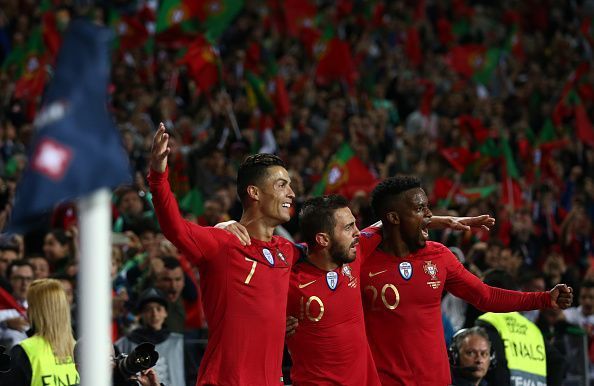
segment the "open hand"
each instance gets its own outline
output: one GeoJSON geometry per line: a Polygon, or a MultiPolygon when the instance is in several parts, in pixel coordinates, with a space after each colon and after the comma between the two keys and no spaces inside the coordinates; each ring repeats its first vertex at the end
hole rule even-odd
{"type": "Polygon", "coordinates": [[[223,229],[236,236],[239,240],[242,245],[246,246],[251,244],[250,236],[246,228],[240,223],[233,220],[228,221],[219,223],[214,226],[216,228],[223,229]]]}
{"type": "Polygon", "coordinates": [[[439,229],[448,228],[460,231],[469,231],[473,228],[479,228],[483,230],[489,231],[491,227],[495,224],[495,219],[489,215],[479,215],[481,216],[467,217],[445,216],[432,216],[430,224],[430,228],[439,229]]]}
{"type": "Polygon", "coordinates": [[[167,164],[167,158],[170,152],[170,148],[168,146],[169,135],[165,131],[165,126],[161,122],[157,131],[154,136],[151,148],[151,152],[150,163],[151,169],[157,172],[161,173],[165,172],[167,164]]]}

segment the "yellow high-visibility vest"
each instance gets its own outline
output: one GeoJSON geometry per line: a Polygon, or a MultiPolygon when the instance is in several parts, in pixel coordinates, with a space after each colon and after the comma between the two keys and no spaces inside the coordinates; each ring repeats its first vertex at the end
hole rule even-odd
{"type": "Polygon", "coordinates": [[[56,358],[50,345],[43,337],[35,335],[19,343],[27,355],[31,364],[32,371],[31,386],[77,386],[80,382],[79,375],[77,371],[73,360],[69,357],[66,361],[60,362],[56,358]]]}
{"type": "Polygon", "coordinates": [[[505,349],[505,354],[511,377],[511,385],[525,385],[546,386],[546,354],[544,340],[541,332],[536,325],[517,312],[510,313],[486,313],[479,317],[479,319],[489,323],[497,330],[503,342],[505,349]]]}

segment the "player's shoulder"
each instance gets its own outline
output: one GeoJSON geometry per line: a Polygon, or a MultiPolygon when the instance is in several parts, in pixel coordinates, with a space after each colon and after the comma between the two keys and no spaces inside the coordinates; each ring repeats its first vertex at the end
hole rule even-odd
{"type": "Polygon", "coordinates": [[[382,241],[382,229],[378,227],[367,227],[360,232],[359,242],[357,247],[358,249],[357,260],[363,261],[372,254],[382,241]]]}
{"type": "Polygon", "coordinates": [[[425,247],[420,251],[419,256],[425,257],[429,255],[434,256],[434,255],[446,256],[453,255],[449,248],[441,243],[432,241],[427,241],[425,247]]]}

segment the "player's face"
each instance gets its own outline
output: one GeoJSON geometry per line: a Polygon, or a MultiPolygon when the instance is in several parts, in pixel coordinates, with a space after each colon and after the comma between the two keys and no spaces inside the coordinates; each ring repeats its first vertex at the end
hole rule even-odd
{"type": "Polygon", "coordinates": [[[355,223],[355,219],[348,207],[337,209],[334,213],[335,226],[331,237],[330,254],[334,262],[340,265],[354,261],[356,256],[356,245],[358,245],[360,233],[355,223]]]}
{"type": "Polygon", "coordinates": [[[280,224],[284,223],[290,220],[291,216],[291,208],[295,195],[290,185],[291,180],[286,169],[280,166],[275,166],[267,168],[267,176],[259,187],[260,191],[260,204],[262,212],[268,218],[273,219],[280,224]]]}
{"type": "Polygon", "coordinates": [[[468,375],[477,380],[482,379],[487,373],[490,363],[490,349],[489,344],[481,335],[469,335],[462,340],[459,351],[460,365],[463,368],[468,368],[468,375]]]}
{"type": "Polygon", "coordinates": [[[428,207],[428,200],[424,191],[420,188],[416,188],[408,191],[404,192],[403,203],[398,213],[400,221],[400,230],[401,236],[411,251],[414,251],[424,247],[429,236],[427,227],[433,214],[428,207]]]}

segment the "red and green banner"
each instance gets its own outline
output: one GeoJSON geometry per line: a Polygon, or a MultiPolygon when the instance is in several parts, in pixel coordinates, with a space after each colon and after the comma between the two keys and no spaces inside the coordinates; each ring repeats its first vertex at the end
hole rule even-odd
{"type": "Polygon", "coordinates": [[[343,81],[352,86],[356,79],[356,68],[349,43],[338,38],[334,37],[327,42],[325,49],[320,58],[316,70],[316,81],[321,84],[327,84],[336,81],[343,81]]]}
{"type": "Polygon", "coordinates": [[[45,48],[43,42],[42,28],[37,26],[33,31],[28,40],[24,53],[23,69],[15,84],[14,94],[15,98],[24,99],[31,101],[42,94],[46,82],[47,74],[45,67],[46,61],[45,48]]]}
{"type": "Polygon", "coordinates": [[[340,147],[335,155],[331,159],[321,180],[313,188],[312,193],[315,197],[327,194],[341,194],[349,199],[353,197],[357,192],[362,191],[368,193],[374,188],[378,181],[378,179],[361,160],[354,152],[349,143],[344,143],[340,147]]]}
{"type": "Polygon", "coordinates": [[[143,46],[147,42],[149,35],[148,31],[143,21],[136,15],[122,15],[112,10],[110,17],[109,24],[114,29],[115,35],[113,46],[115,50],[127,51],[133,49],[143,46]]]}
{"type": "Polygon", "coordinates": [[[467,78],[471,78],[475,73],[481,69],[484,63],[484,57],[487,50],[484,45],[474,44],[457,45],[451,49],[447,57],[447,61],[451,68],[459,74],[467,78]]]}
{"type": "Polygon", "coordinates": [[[219,81],[218,54],[212,45],[208,43],[204,37],[200,36],[194,40],[178,63],[187,66],[188,72],[191,78],[195,81],[197,86],[200,90],[208,92],[219,81]]]}
{"type": "Polygon", "coordinates": [[[461,173],[465,171],[467,167],[479,158],[479,154],[470,151],[466,148],[460,147],[451,147],[447,148],[440,149],[440,154],[446,159],[455,170],[461,173]]]}
{"type": "Polygon", "coordinates": [[[272,113],[274,110],[274,104],[269,95],[268,90],[267,84],[264,80],[253,73],[248,71],[246,74],[247,85],[248,101],[252,107],[257,107],[264,113],[272,113]]]}
{"type": "Polygon", "coordinates": [[[202,23],[202,27],[208,40],[213,41],[219,38],[239,13],[243,7],[244,0],[202,0],[198,10],[199,14],[198,15],[202,23]]]}

